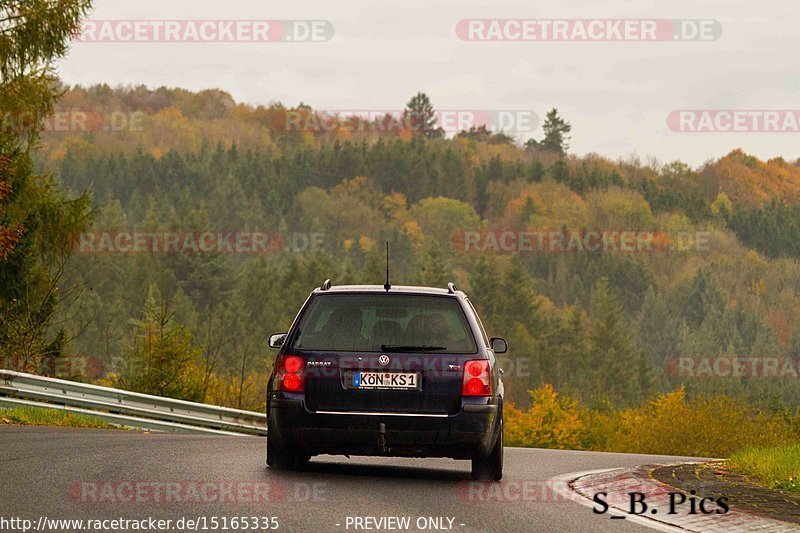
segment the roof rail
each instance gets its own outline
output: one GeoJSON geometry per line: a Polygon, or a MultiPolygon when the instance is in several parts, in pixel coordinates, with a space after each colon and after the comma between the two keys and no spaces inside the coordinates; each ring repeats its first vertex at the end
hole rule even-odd
{"type": "Polygon", "coordinates": [[[326,279],[321,286],[321,290],[326,291],[331,288],[331,281],[330,279],[326,279]]]}
{"type": "Polygon", "coordinates": [[[458,289],[454,283],[453,282],[449,282],[448,285],[448,291],[450,294],[454,294],[458,289]]]}

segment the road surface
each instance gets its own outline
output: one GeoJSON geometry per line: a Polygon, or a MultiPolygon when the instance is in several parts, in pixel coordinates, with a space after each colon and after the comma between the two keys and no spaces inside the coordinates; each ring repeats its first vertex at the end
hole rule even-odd
{"type": "MultiPolygon", "coordinates": [[[[275,517],[280,531],[374,531],[402,527],[403,522],[386,522],[392,517],[409,520],[409,530],[491,531],[496,532],[529,531],[651,531],[628,520],[612,520],[606,515],[594,515],[591,508],[565,500],[546,488],[545,481],[570,472],[619,467],[631,467],[647,463],[681,461],[676,457],[516,448],[505,449],[505,476],[501,491],[486,484],[469,484],[469,462],[439,459],[352,458],[324,456],[313,459],[307,471],[282,473],[265,468],[265,440],[254,437],[229,437],[151,434],[126,431],[0,426],[0,519],[30,519],[37,525],[40,519],[171,519],[170,530],[175,531],[177,520],[196,520],[197,530],[222,531],[227,519],[228,531],[243,531],[243,524],[230,521],[233,517],[275,517]]],[[[14,531],[12,524],[7,522],[3,531],[14,531]]],[[[115,525],[107,521],[102,527],[115,525]]]]}

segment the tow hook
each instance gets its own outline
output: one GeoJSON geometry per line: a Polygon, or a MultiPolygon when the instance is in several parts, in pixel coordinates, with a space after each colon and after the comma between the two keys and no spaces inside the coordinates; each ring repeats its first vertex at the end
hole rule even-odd
{"type": "Polygon", "coordinates": [[[381,451],[381,452],[385,453],[387,451],[386,442],[386,429],[384,423],[380,423],[379,426],[378,433],[377,444],[381,451]]]}

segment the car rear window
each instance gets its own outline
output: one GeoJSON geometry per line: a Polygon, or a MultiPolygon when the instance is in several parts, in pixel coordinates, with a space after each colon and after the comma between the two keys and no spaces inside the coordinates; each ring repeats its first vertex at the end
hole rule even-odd
{"type": "Polygon", "coordinates": [[[422,352],[437,354],[477,354],[476,344],[461,306],[455,298],[396,294],[332,294],[315,297],[301,319],[291,347],[296,349],[315,350],[378,352],[397,351],[422,352]]]}

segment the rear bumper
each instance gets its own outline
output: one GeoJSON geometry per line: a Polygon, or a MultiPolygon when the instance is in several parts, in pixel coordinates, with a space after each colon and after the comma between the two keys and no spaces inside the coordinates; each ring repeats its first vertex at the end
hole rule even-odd
{"type": "Polygon", "coordinates": [[[437,415],[392,413],[309,411],[302,398],[271,398],[269,404],[269,435],[283,445],[302,450],[312,455],[322,454],[373,455],[424,457],[450,457],[458,459],[467,459],[489,453],[496,439],[500,412],[498,398],[476,398],[476,403],[465,403],[459,413],[448,415],[437,415]],[[385,429],[381,438],[381,423],[385,429]]]}

